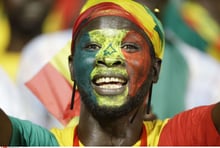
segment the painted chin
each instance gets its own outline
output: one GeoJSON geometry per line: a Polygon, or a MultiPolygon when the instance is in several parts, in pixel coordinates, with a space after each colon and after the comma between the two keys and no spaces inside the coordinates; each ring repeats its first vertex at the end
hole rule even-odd
{"type": "Polygon", "coordinates": [[[95,92],[100,95],[103,96],[115,96],[123,94],[128,86],[128,79],[122,76],[96,76],[92,81],[92,86],[95,92]]]}

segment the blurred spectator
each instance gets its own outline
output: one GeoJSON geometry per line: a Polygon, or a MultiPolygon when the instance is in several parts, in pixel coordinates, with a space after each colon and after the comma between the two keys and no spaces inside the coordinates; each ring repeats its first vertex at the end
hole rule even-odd
{"type": "Polygon", "coordinates": [[[153,88],[152,101],[153,112],[160,118],[172,117],[172,116],[181,111],[187,109],[200,105],[210,104],[220,98],[220,77],[219,79],[220,66],[218,61],[220,56],[220,35],[219,22],[220,18],[219,16],[220,6],[217,0],[211,2],[204,0],[171,0],[165,1],[161,0],[151,1],[137,0],[146,4],[153,10],[155,9],[155,13],[161,20],[165,28],[166,38],[166,44],[162,69],[161,68],[160,79],[157,84],[155,84],[153,88]],[[169,88],[168,86],[164,84],[169,84],[169,88]],[[166,100],[163,98],[170,98],[166,100]]]}
{"type": "MultiPolygon", "coordinates": [[[[42,33],[42,28],[45,20],[54,4],[55,0],[22,0],[18,1],[10,0],[1,0],[1,12],[0,25],[2,25],[0,29],[2,34],[0,36],[1,43],[0,52],[0,64],[5,72],[8,74],[10,80],[5,79],[4,83],[6,83],[5,86],[4,91],[0,92],[1,99],[0,102],[1,104],[5,104],[6,111],[14,115],[22,117],[23,119],[27,119],[31,120],[37,114],[43,110],[39,107],[27,109],[31,106],[27,103],[23,95],[17,87],[15,81],[17,74],[18,69],[19,71],[19,61],[20,61],[23,48],[30,40],[42,33]],[[16,109],[18,108],[11,106],[12,102],[17,102],[16,105],[22,107],[22,112],[16,109]],[[37,110],[33,116],[28,116],[28,112],[31,110],[37,110]]],[[[48,121],[40,120],[37,115],[34,121],[38,120],[37,123],[44,125],[48,124],[48,121]]],[[[47,114],[44,116],[48,116],[47,114]]]]}
{"type": "MultiPolygon", "coordinates": [[[[70,28],[71,27],[75,17],[81,7],[82,3],[81,1],[65,0],[22,0],[18,1],[8,0],[0,0],[0,32],[1,30],[0,39],[0,64],[17,85],[13,84],[16,90],[17,98],[22,98],[17,105],[23,108],[24,111],[21,116],[47,128],[58,126],[62,126],[45,108],[36,98],[24,85],[24,79],[26,80],[30,74],[32,72],[39,68],[41,64],[45,63],[49,58],[66,44],[71,37],[71,32],[67,31],[60,36],[58,35],[51,36],[48,32],[54,32],[70,28]],[[26,63],[22,62],[29,57],[33,58],[26,63]],[[28,52],[25,52],[26,48],[28,52]],[[34,113],[33,110],[37,110],[34,113]]],[[[10,104],[11,99],[1,97],[0,104],[10,104]]],[[[3,90],[5,94],[10,93],[12,89],[6,89],[7,87],[3,90]]],[[[9,112],[13,112],[17,110],[12,107],[8,106],[9,112]]],[[[57,35],[62,33],[53,33],[57,35]]]]}
{"type": "Polygon", "coordinates": [[[43,31],[46,32],[52,32],[61,30],[65,30],[71,28],[76,17],[79,12],[80,9],[85,0],[56,0],[56,3],[55,3],[53,8],[48,16],[45,21],[43,31]]]}
{"type": "MultiPolygon", "coordinates": [[[[66,14],[67,18],[62,21],[63,25],[62,30],[58,31],[47,33],[42,34],[36,37],[27,44],[23,49],[17,77],[17,83],[19,91],[23,94],[24,99],[27,104],[29,104],[29,109],[34,108],[42,108],[39,112],[38,111],[34,117],[32,112],[27,113],[29,118],[34,122],[38,122],[39,117],[43,122],[48,121],[46,125],[47,129],[48,128],[56,126],[63,126],[63,124],[59,121],[49,112],[48,113],[48,108],[45,108],[45,105],[42,105],[42,101],[26,87],[25,83],[29,80],[45,66],[52,58],[55,55],[71,40],[72,34],[71,27],[76,15],[79,13],[81,7],[85,1],[85,0],[72,1],[71,3],[67,3],[70,0],[63,0],[65,1],[58,0],[56,4],[61,4],[55,7],[54,9],[61,8],[53,14],[51,18],[56,16],[57,12],[64,10],[60,15],[66,14]],[[75,6],[70,6],[72,3],[75,6]],[[67,14],[65,13],[70,12],[67,14]]],[[[55,101],[55,97],[45,98],[48,100],[54,100],[49,104],[51,108],[56,108],[53,105],[55,101]]],[[[44,85],[45,87],[46,83],[45,81],[43,82],[38,82],[38,86],[44,85]]],[[[47,94],[48,97],[50,93],[44,90],[43,94],[47,94]]],[[[62,63],[58,63],[60,67],[63,67],[62,63]]],[[[67,63],[64,67],[68,67],[67,63]]],[[[56,92],[54,95],[57,96],[56,92]]],[[[43,123],[39,123],[42,125],[43,123]]],[[[56,84],[59,85],[61,84],[56,84]]]]}
{"type": "Polygon", "coordinates": [[[20,54],[24,45],[34,38],[42,33],[53,32],[60,30],[68,29],[68,28],[72,27],[73,21],[77,12],[82,4],[82,1],[64,0],[21,0],[17,1],[11,0],[0,0],[0,32],[1,30],[0,39],[0,64],[13,80],[15,80],[17,72],[18,65],[20,58],[20,54]]]}
{"type": "Polygon", "coordinates": [[[3,32],[1,35],[0,40],[5,40],[1,43],[3,44],[0,49],[0,64],[3,68],[9,75],[12,80],[15,80],[19,61],[20,59],[20,54],[24,45],[29,42],[32,38],[42,33],[42,29],[43,23],[53,4],[55,0],[22,0],[18,1],[10,0],[1,0],[2,11],[0,23],[4,25],[0,28],[3,32]]]}
{"type": "Polygon", "coordinates": [[[164,13],[163,20],[164,26],[166,30],[166,35],[173,44],[178,47],[181,52],[184,56],[187,61],[189,68],[189,81],[188,88],[185,101],[186,105],[186,109],[201,105],[209,104],[214,102],[220,98],[220,79],[219,75],[220,71],[220,65],[219,61],[220,51],[220,33],[219,22],[220,16],[218,15],[220,12],[219,6],[219,1],[215,0],[211,1],[203,0],[184,0],[180,1],[172,0],[167,7],[164,13]]]}

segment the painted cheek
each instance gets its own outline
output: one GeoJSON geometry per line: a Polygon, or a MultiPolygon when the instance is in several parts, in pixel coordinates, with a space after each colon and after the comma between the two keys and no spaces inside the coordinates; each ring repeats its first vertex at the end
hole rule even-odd
{"type": "Polygon", "coordinates": [[[90,36],[87,32],[83,33],[82,34],[77,41],[76,47],[74,55],[74,70],[75,74],[74,75],[75,79],[79,84],[81,88],[82,86],[84,90],[88,90],[91,88],[90,83],[90,76],[91,72],[94,67],[93,67],[95,59],[95,56],[96,52],[89,52],[89,51],[84,49],[86,45],[84,44],[88,42],[89,42],[91,37],[90,36]]]}
{"type": "Polygon", "coordinates": [[[139,88],[143,85],[144,82],[147,78],[148,72],[149,74],[150,61],[151,60],[147,59],[147,55],[145,54],[133,53],[132,55],[125,53],[124,54],[125,58],[127,59],[126,62],[127,67],[126,67],[128,74],[130,78],[129,87],[129,94],[132,96],[134,96],[139,88]]]}
{"type": "Polygon", "coordinates": [[[143,84],[144,82],[147,78],[151,64],[151,59],[149,50],[149,46],[146,41],[141,35],[134,31],[130,31],[125,37],[123,40],[123,42],[133,42],[140,46],[139,47],[140,49],[135,52],[130,53],[123,50],[122,51],[124,56],[126,60],[126,68],[130,79],[129,80],[129,95],[134,96],[138,90],[143,84]]]}
{"type": "Polygon", "coordinates": [[[75,78],[79,83],[80,86],[83,87],[84,90],[89,90],[91,89],[90,82],[90,76],[91,72],[94,67],[93,67],[95,59],[94,60],[95,54],[95,52],[86,52],[82,50],[79,50],[75,52],[74,67],[76,73],[75,74],[75,78]]]}
{"type": "Polygon", "coordinates": [[[130,53],[128,53],[124,51],[122,51],[125,57],[126,61],[126,68],[130,78],[129,93],[132,96],[134,96],[138,89],[142,86],[144,82],[147,78],[151,64],[151,58],[150,56],[149,47],[147,43],[140,35],[135,35],[137,36],[132,35],[132,36],[128,34],[128,36],[124,39],[129,42],[129,40],[136,41],[140,46],[141,50],[136,52],[130,53]]]}

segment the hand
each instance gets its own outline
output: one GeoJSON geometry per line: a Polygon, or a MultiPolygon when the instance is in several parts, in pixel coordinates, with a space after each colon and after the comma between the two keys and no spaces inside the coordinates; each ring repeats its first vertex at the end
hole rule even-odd
{"type": "Polygon", "coordinates": [[[0,107],[0,145],[3,146],[8,146],[10,142],[12,130],[12,125],[8,117],[3,111],[0,107]]]}

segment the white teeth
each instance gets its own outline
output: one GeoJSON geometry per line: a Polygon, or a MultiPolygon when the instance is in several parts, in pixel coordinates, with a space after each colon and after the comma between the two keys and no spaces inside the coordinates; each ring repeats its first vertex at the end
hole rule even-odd
{"type": "Polygon", "coordinates": [[[108,83],[112,82],[117,83],[124,83],[125,81],[123,79],[111,77],[104,77],[100,78],[96,80],[96,84],[104,83],[108,83]]]}

